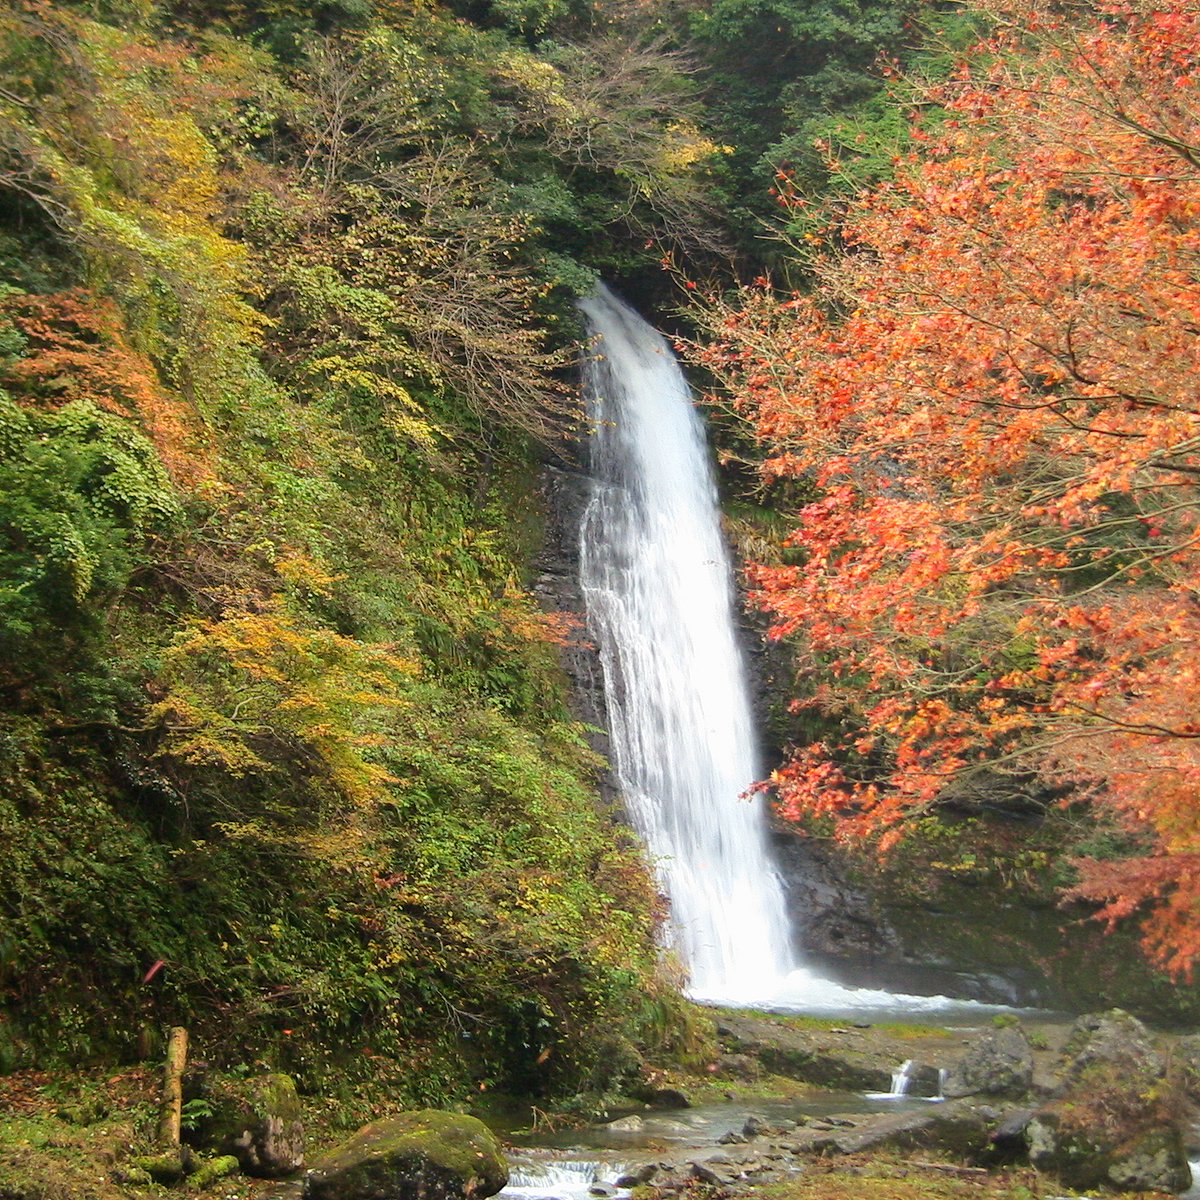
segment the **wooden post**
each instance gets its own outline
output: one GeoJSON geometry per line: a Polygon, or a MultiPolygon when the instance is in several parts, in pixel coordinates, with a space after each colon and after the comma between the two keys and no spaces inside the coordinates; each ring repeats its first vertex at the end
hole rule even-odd
{"type": "Polygon", "coordinates": [[[170,1031],[163,1080],[162,1097],[158,1127],[158,1143],[163,1150],[179,1151],[181,1141],[182,1079],[187,1057],[188,1033],[185,1027],[173,1027],[170,1031]]]}

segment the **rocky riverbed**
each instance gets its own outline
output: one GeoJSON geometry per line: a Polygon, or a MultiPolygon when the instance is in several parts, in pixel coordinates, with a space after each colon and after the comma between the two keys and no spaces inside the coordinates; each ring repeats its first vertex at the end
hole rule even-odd
{"type": "Polygon", "coordinates": [[[736,1196],[784,1185],[823,1159],[901,1156],[929,1170],[973,1178],[1003,1169],[1029,1167],[1060,1186],[1113,1191],[1183,1191],[1191,1185],[1188,1154],[1197,1074],[1192,1039],[1157,1038],[1132,1016],[1116,1010],[1069,1021],[1002,1019],[989,1026],[970,1028],[856,1026],[750,1014],[722,1014],[717,1023],[723,1052],[695,1104],[679,1087],[659,1089],[677,1107],[634,1113],[542,1141],[539,1151],[517,1150],[519,1177],[512,1200],[612,1194],[614,1189],[648,1186],[660,1196],[680,1195],[702,1185],[715,1195],[736,1196]],[[789,1097],[765,1100],[755,1090],[776,1088],[780,1076],[805,1088],[789,1097]],[[554,1163],[574,1166],[552,1180],[554,1163]],[[722,1103],[714,1102],[713,1087],[724,1084],[722,1103]]]}
{"type": "MultiPolygon", "coordinates": [[[[1192,1120],[1200,1087],[1200,1037],[1155,1035],[1132,1016],[1116,1010],[1071,1020],[1019,1020],[1011,1014],[970,1027],[869,1024],[736,1012],[716,1014],[717,1047],[700,1070],[685,1074],[646,1067],[631,1099],[597,1112],[587,1126],[538,1111],[537,1128],[520,1133],[493,1121],[493,1132],[470,1116],[426,1111],[383,1118],[352,1136],[331,1136],[310,1122],[315,1098],[306,1098],[303,1130],[293,1094],[275,1075],[231,1085],[224,1075],[197,1097],[212,1113],[207,1129],[192,1130],[181,1177],[166,1183],[230,1200],[335,1196],[337,1200],[419,1200],[436,1192],[438,1200],[482,1200],[504,1186],[503,1200],[617,1200],[637,1189],[638,1200],[670,1200],[699,1191],[711,1200],[854,1200],[857,1175],[881,1180],[873,1194],[896,1200],[973,1195],[978,1200],[1021,1200],[1076,1189],[1092,1193],[1181,1192],[1189,1187],[1192,1120]],[[281,1095],[288,1111],[268,1111],[281,1095]]],[[[0,1080],[0,1199],[5,1200],[119,1200],[164,1195],[147,1159],[138,1159],[136,1120],[117,1098],[139,1080],[129,1073],[89,1092],[90,1101],[38,1107],[31,1089],[0,1080]],[[27,1111],[4,1116],[4,1103],[27,1111]]]]}

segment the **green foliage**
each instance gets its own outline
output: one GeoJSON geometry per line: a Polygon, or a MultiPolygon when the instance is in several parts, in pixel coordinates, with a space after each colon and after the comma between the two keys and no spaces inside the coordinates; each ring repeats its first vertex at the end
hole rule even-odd
{"type": "Polygon", "coordinates": [[[124,420],[101,411],[92,401],[77,400],[50,414],[24,410],[0,390],[0,657],[22,673],[62,663],[64,650],[69,654],[91,647],[102,631],[106,608],[121,594],[136,563],[145,557],[148,540],[177,526],[181,514],[178,499],[149,441],[124,420]]]}
{"type": "MultiPolygon", "coordinates": [[[[0,730],[0,999],[6,1064],[130,1057],[140,1030],[182,1021],[214,1060],[263,1059],[328,1088],[374,1087],[392,1103],[441,1103],[486,1084],[559,1092],[606,1086],[636,1065],[639,1044],[670,1042],[674,1008],[653,941],[660,905],[640,850],[599,806],[592,780],[598,764],[566,713],[558,652],[567,624],[541,612],[521,581],[537,534],[534,438],[559,439],[574,419],[556,316],[595,276],[555,235],[588,208],[569,160],[516,118],[500,57],[530,52],[500,32],[475,30],[436,8],[391,12],[267,1],[216,5],[23,5],[0,16],[0,252],[15,286],[0,299],[0,680],[13,709],[0,730]],[[254,30],[256,48],[225,30],[254,30]]],[[[652,216],[657,166],[628,179],[609,161],[596,225],[625,229],[652,216]]],[[[531,35],[556,14],[525,7],[491,17],[531,35]]],[[[643,146],[666,114],[637,115],[643,146]]],[[[691,166],[674,160],[661,173],[682,185],[691,166]]]]}

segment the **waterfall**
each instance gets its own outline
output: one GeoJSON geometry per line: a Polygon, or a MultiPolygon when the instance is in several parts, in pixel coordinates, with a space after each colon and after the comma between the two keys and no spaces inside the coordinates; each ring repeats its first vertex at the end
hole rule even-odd
{"type": "Polygon", "coordinates": [[[595,430],[592,441],[593,492],[582,523],[582,583],[589,628],[600,649],[610,716],[615,771],[633,820],[660,864],[663,885],[672,905],[674,943],[690,974],[689,991],[699,999],[759,1000],[794,968],[782,886],[768,856],[761,800],[742,797],[760,775],[745,672],[734,631],[730,562],[721,534],[716,494],[703,427],[677,362],[661,336],[605,289],[581,302],[599,351],[586,365],[585,386],[595,430]]]}
{"type": "Polygon", "coordinates": [[[890,1095],[896,1097],[906,1096],[911,1082],[914,1065],[914,1060],[909,1059],[904,1061],[898,1070],[892,1074],[890,1095]]]}
{"type": "Polygon", "coordinates": [[[844,988],[799,965],[793,954],[783,888],[769,857],[762,799],[744,795],[760,774],[746,675],[735,634],[730,561],[720,530],[717,496],[702,424],[679,366],[663,337],[603,286],[579,303],[597,346],[585,365],[584,387],[594,430],[591,441],[592,492],[581,523],[581,582],[590,633],[599,649],[609,713],[613,767],[629,813],[658,865],[661,884],[671,903],[673,944],[689,974],[688,992],[698,1000],[817,1010],[942,1007],[945,997],[906,997],[876,990],[844,988]]]}

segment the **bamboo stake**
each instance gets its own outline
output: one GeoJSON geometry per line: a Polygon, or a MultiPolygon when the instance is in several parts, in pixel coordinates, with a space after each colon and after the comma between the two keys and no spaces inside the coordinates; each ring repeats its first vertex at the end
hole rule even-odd
{"type": "Polygon", "coordinates": [[[188,1033],[185,1027],[173,1027],[170,1032],[163,1078],[162,1098],[158,1126],[158,1143],[165,1150],[178,1151],[181,1143],[182,1079],[187,1055],[188,1033]]]}

